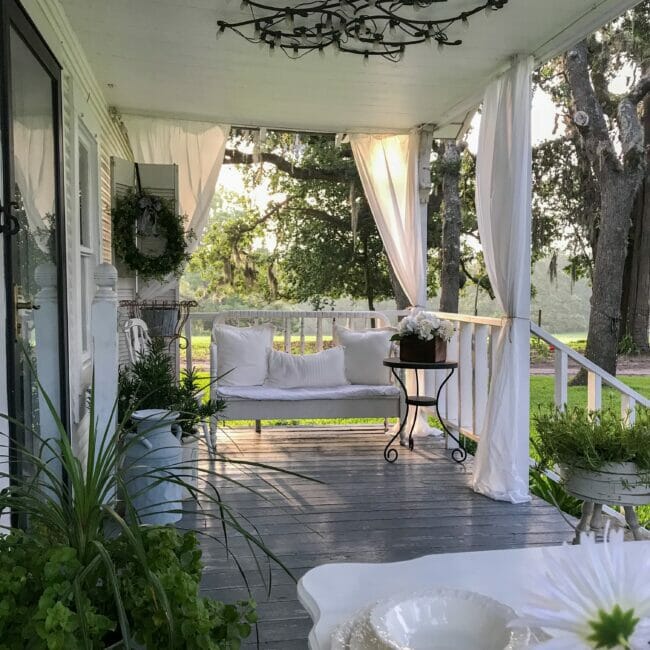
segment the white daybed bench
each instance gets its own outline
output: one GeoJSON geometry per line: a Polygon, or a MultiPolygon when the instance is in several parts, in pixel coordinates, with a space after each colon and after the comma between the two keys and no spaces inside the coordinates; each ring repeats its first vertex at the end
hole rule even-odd
{"type": "MultiPolygon", "coordinates": [[[[225,385],[226,381],[217,381],[211,385],[211,397],[226,399],[226,411],[219,414],[219,420],[256,420],[256,431],[261,432],[261,420],[288,419],[294,420],[307,419],[365,418],[372,417],[383,418],[400,417],[402,396],[400,390],[391,383],[386,371],[384,384],[345,383],[346,376],[340,385],[284,387],[261,382],[256,385],[225,385]]],[[[222,325],[248,326],[279,322],[281,327],[275,329],[277,333],[284,332],[284,350],[289,354],[292,344],[292,332],[299,333],[299,341],[293,345],[304,353],[309,341],[310,326],[317,353],[323,351],[323,339],[329,335],[335,336],[336,327],[348,327],[347,336],[368,333],[390,335],[385,328],[390,326],[387,316],[379,312],[291,312],[290,316],[286,311],[230,311],[221,313],[214,323],[210,348],[211,376],[218,377],[220,372],[218,336],[215,332],[222,325]]],[[[383,353],[380,349],[375,355],[375,362],[380,365],[383,357],[388,356],[389,345],[383,353]]],[[[212,433],[216,433],[216,422],[212,422],[212,433]]],[[[233,359],[229,362],[236,368],[237,360],[233,359]]],[[[292,360],[286,354],[285,358],[290,364],[292,360]]]]}

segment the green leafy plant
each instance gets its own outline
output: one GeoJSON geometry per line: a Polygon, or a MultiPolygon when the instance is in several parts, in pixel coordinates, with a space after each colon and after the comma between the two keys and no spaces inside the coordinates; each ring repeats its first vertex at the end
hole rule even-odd
{"type": "Polygon", "coordinates": [[[530,492],[534,495],[557,507],[561,511],[575,517],[580,517],[582,510],[582,502],[578,499],[567,493],[560,483],[553,480],[542,471],[536,468],[531,468],[529,473],[530,479],[530,492]]]}
{"type": "Polygon", "coordinates": [[[206,387],[205,381],[201,381],[197,369],[182,370],[180,380],[177,380],[172,360],[167,350],[164,339],[154,338],[150,349],[147,353],[140,355],[132,365],[120,369],[118,384],[118,416],[121,422],[128,413],[137,409],[167,409],[180,412],[179,423],[185,436],[191,435],[195,425],[214,416],[225,408],[224,400],[202,399],[202,394],[206,387]]]}
{"type": "MultiPolygon", "coordinates": [[[[126,437],[121,432],[130,415],[127,411],[114,436],[97,426],[92,388],[89,404],[88,454],[84,460],[75,455],[69,437],[50,399],[44,395],[57,430],[48,432],[53,436],[42,440],[32,431],[33,447],[16,446],[18,472],[0,474],[12,483],[0,493],[0,515],[12,514],[26,529],[10,528],[0,538],[0,649],[66,650],[110,648],[131,649],[136,642],[147,648],[237,650],[255,622],[255,606],[250,600],[229,605],[198,596],[201,568],[197,535],[203,535],[225,546],[230,558],[228,530],[239,532],[251,548],[265,553],[268,563],[274,561],[291,574],[231,507],[221,499],[218,488],[191,488],[181,478],[156,471],[155,478],[184,486],[194,500],[184,507],[184,512],[220,522],[223,534],[219,539],[205,530],[182,533],[172,528],[141,526],[131,503],[122,469],[126,452],[138,439],[137,434],[126,437]],[[115,494],[123,494],[126,517],[119,514],[114,506],[115,494]]],[[[238,482],[224,471],[200,469],[209,484],[224,481],[238,482]]],[[[237,464],[274,470],[271,466],[237,460],[237,464]]]]}
{"type": "Polygon", "coordinates": [[[137,271],[142,280],[161,279],[170,274],[180,275],[189,258],[187,239],[194,235],[190,232],[187,236],[184,229],[185,217],[176,213],[171,202],[161,197],[131,190],[124,195],[116,197],[116,204],[112,211],[113,230],[112,239],[116,253],[127,265],[132,270],[137,271]],[[165,240],[165,246],[160,254],[152,256],[144,254],[138,247],[137,238],[138,233],[137,226],[142,217],[147,218],[165,240]]]}
{"type": "Polygon", "coordinates": [[[635,463],[641,472],[650,472],[650,411],[646,409],[638,409],[635,422],[630,427],[623,422],[618,414],[609,411],[589,412],[585,409],[578,407],[564,411],[556,409],[540,412],[533,417],[538,436],[532,442],[540,458],[540,466],[549,467],[555,464],[597,471],[606,463],[619,463],[628,462],[635,463]]]}

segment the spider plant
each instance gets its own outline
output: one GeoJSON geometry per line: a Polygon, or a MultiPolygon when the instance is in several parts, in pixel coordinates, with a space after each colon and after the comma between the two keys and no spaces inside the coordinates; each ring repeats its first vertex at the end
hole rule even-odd
{"type": "MultiPolygon", "coordinates": [[[[290,573],[237,512],[222,500],[218,486],[222,481],[240,482],[215,468],[201,469],[206,487],[197,488],[186,485],[176,468],[157,468],[152,474],[156,482],[170,482],[186,487],[195,501],[184,511],[219,521],[221,535],[202,530],[184,532],[168,527],[141,526],[128,496],[122,469],[125,453],[138,437],[121,435],[131,413],[126,413],[112,436],[96,422],[93,385],[89,402],[88,452],[84,460],[75,455],[68,434],[51,401],[37,381],[56,426],[56,435],[44,438],[31,431],[35,452],[23,446],[17,449],[19,471],[14,476],[0,471],[0,477],[10,479],[10,486],[0,493],[0,514],[14,513],[24,524],[24,530],[8,528],[0,538],[0,647],[63,650],[106,648],[164,648],[183,649],[238,648],[241,639],[249,635],[256,618],[252,600],[228,605],[199,596],[201,569],[197,535],[203,535],[224,546],[230,558],[241,568],[228,543],[228,530],[240,532],[251,549],[265,554],[269,574],[273,560],[290,573]],[[124,495],[123,515],[119,513],[114,502],[114,494],[124,495]]],[[[275,469],[260,463],[243,463],[252,468],[275,469]]],[[[263,569],[253,551],[258,570],[263,569]]]]}

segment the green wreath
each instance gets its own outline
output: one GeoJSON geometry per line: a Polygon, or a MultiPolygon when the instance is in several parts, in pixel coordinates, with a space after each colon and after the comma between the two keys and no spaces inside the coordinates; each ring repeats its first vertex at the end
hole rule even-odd
{"type": "Polygon", "coordinates": [[[113,244],[116,254],[131,270],[136,271],[143,280],[162,279],[171,274],[179,276],[190,257],[187,251],[188,244],[184,227],[184,217],[175,212],[171,202],[163,198],[142,192],[138,193],[130,189],[124,196],[116,197],[115,206],[112,210],[113,230],[113,244]],[[147,256],[138,249],[136,238],[138,234],[137,227],[138,222],[143,216],[149,219],[166,242],[164,250],[158,255],[147,256]]]}

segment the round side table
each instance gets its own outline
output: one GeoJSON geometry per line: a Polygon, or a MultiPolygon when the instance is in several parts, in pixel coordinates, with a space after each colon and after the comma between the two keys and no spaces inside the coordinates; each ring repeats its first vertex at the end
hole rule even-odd
{"type": "Polygon", "coordinates": [[[418,413],[420,407],[434,406],[439,420],[445,433],[455,441],[459,446],[452,451],[452,459],[459,463],[465,462],[467,454],[460,439],[449,430],[440,414],[439,407],[439,401],[442,390],[451,377],[458,366],[458,362],[422,362],[404,361],[394,356],[383,360],[383,365],[389,367],[404,394],[406,409],[398,430],[386,446],[384,452],[385,461],[392,463],[398,459],[398,451],[391,446],[404,431],[407,425],[410,407],[415,409],[408,436],[408,446],[411,451],[414,447],[413,438],[413,432],[418,413]],[[449,372],[439,387],[435,397],[419,395],[419,383],[418,370],[449,370],[449,372]],[[406,387],[397,370],[416,370],[416,395],[409,395],[406,387]]]}

